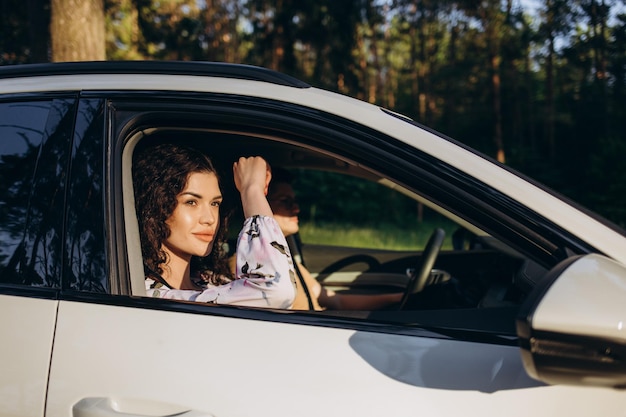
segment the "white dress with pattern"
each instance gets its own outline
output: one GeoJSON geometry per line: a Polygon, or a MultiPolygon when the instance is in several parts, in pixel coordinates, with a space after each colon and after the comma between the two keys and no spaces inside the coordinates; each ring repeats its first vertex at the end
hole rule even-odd
{"type": "Polygon", "coordinates": [[[146,278],[147,296],[179,300],[258,307],[281,308],[290,308],[295,298],[295,274],[292,258],[286,241],[277,223],[272,217],[264,216],[253,216],[246,219],[237,240],[236,263],[236,279],[226,284],[217,286],[206,284],[204,290],[184,290],[172,289],[150,278],[146,278]]]}

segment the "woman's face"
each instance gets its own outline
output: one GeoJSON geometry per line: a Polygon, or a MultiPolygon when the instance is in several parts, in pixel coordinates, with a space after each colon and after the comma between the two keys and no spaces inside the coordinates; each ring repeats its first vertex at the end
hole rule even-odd
{"type": "Polygon", "coordinates": [[[177,205],[173,212],[166,222],[170,230],[170,235],[163,243],[163,248],[170,257],[174,256],[186,260],[190,260],[192,256],[206,256],[211,252],[219,224],[219,208],[222,201],[222,196],[215,173],[199,172],[190,174],[184,189],[177,197],[177,205]]]}
{"type": "Polygon", "coordinates": [[[268,201],[272,210],[274,219],[276,220],[284,235],[287,236],[297,233],[299,231],[298,216],[300,210],[295,198],[295,194],[291,185],[287,183],[278,183],[272,186],[272,191],[270,195],[268,195],[268,201]]]}

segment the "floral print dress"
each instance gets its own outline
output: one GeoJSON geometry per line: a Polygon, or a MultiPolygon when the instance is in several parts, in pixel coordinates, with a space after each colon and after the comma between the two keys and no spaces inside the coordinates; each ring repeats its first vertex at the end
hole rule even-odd
{"type": "Polygon", "coordinates": [[[294,301],[296,280],[292,258],[286,241],[276,221],[271,217],[258,215],[247,218],[237,240],[236,263],[236,278],[227,284],[215,286],[204,282],[205,290],[184,290],[172,289],[150,278],[146,278],[146,290],[148,296],[179,300],[258,307],[283,308],[290,308],[294,301]]]}

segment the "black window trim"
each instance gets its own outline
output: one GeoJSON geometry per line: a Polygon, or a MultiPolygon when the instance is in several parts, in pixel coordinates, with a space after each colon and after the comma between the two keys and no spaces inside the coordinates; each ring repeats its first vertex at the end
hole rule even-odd
{"type": "Polygon", "coordinates": [[[29,64],[0,67],[0,79],[19,78],[43,76],[101,74],[99,75],[120,74],[147,74],[170,75],[188,75],[208,77],[216,77],[260,81],[297,88],[310,88],[309,84],[288,75],[265,68],[251,65],[216,62],[184,61],[85,61],[83,62],[66,62],[35,64],[29,64]]]}

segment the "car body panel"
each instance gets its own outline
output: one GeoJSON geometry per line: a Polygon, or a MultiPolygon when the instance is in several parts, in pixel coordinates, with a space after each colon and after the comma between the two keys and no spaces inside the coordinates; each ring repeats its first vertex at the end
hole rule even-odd
{"type": "Polygon", "coordinates": [[[2,361],[0,368],[0,417],[40,417],[44,414],[49,364],[52,349],[58,301],[54,300],[0,294],[0,357],[2,361]]]}
{"type": "Polygon", "coordinates": [[[147,407],[156,402],[220,416],[288,416],[351,415],[374,416],[457,415],[478,416],[506,414],[512,416],[549,415],[587,416],[592,414],[612,415],[626,408],[626,399],[620,391],[545,386],[525,375],[517,347],[388,334],[227,318],[214,316],[62,301],[59,310],[59,318],[50,377],[48,416],[68,416],[74,404],[87,397],[108,398],[142,403],[147,407]]]}

